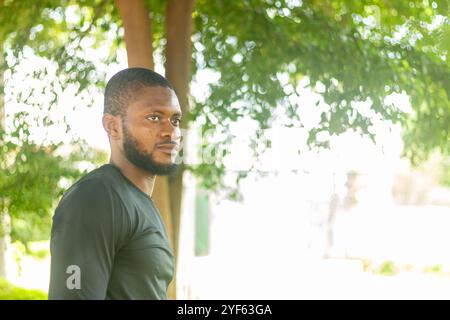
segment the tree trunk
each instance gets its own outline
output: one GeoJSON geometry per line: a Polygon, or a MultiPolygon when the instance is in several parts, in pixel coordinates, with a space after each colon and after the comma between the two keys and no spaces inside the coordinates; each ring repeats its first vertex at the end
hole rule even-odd
{"type": "Polygon", "coordinates": [[[142,67],[150,69],[154,68],[153,56],[151,23],[149,15],[149,11],[143,0],[114,0],[117,6],[124,26],[124,36],[126,47],[128,62],[128,67],[142,67]]]}
{"type": "MultiPolygon", "coordinates": [[[[182,128],[186,128],[186,120],[189,108],[188,104],[189,86],[191,74],[191,38],[193,27],[192,14],[195,4],[195,0],[171,0],[167,3],[166,12],[165,26],[166,34],[166,48],[165,52],[166,58],[165,70],[167,79],[172,83],[179,100],[182,112],[184,115],[181,125],[182,128]]],[[[183,164],[177,174],[169,178],[159,178],[167,181],[163,183],[167,186],[163,199],[168,199],[170,204],[171,212],[171,219],[173,227],[172,238],[175,256],[178,257],[181,211],[181,207],[183,192],[183,164]]],[[[186,146],[186,135],[183,142],[186,146]]]]}
{"type": "MultiPolygon", "coordinates": [[[[188,104],[189,86],[191,74],[191,36],[193,27],[192,18],[192,13],[194,9],[195,0],[170,0],[167,5],[166,10],[166,37],[167,41],[166,48],[166,76],[173,86],[177,95],[184,115],[181,127],[186,129],[186,120],[189,108],[188,104]]],[[[172,214],[172,220],[174,231],[174,238],[175,250],[178,251],[178,239],[180,223],[181,204],[183,191],[182,182],[182,169],[177,174],[169,179],[170,195],[170,202],[172,214]]]]}

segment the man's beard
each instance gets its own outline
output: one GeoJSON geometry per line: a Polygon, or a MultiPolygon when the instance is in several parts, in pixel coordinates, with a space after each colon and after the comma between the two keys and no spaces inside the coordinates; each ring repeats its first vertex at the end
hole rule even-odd
{"type": "Polygon", "coordinates": [[[153,158],[152,154],[148,154],[144,152],[140,149],[138,141],[134,137],[128,130],[125,124],[123,126],[124,137],[124,141],[123,146],[126,158],[132,163],[138,167],[146,171],[151,174],[163,176],[170,175],[174,174],[177,170],[180,165],[175,163],[169,164],[161,164],[156,162],[153,158]]]}

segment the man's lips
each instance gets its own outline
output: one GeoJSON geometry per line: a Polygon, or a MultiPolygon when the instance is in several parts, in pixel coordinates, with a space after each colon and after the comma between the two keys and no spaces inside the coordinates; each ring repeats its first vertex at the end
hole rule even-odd
{"type": "Polygon", "coordinates": [[[160,150],[165,153],[172,154],[173,152],[178,150],[178,144],[174,143],[160,143],[162,144],[157,144],[156,147],[160,150]]]}

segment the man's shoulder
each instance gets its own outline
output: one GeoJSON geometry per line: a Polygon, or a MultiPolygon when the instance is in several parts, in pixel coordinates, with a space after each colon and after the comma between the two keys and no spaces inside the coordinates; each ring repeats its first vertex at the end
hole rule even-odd
{"type": "Polygon", "coordinates": [[[116,183],[117,177],[114,176],[114,173],[106,164],[91,171],[76,182],[66,191],[61,200],[63,202],[75,198],[89,198],[94,197],[98,199],[108,194],[111,194],[115,183],[116,183]]]}
{"type": "Polygon", "coordinates": [[[85,227],[94,227],[109,223],[114,220],[124,207],[120,202],[121,201],[111,185],[114,179],[109,176],[115,172],[107,172],[103,166],[93,170],[84,176],[75,183],[66,191],[55,210],[53,218],[53,230],[60,230],[81,224],[85,227]]]}

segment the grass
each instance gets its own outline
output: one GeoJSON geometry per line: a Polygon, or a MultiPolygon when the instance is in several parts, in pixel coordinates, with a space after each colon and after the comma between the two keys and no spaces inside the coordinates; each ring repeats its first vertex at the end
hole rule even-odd
{"type": "Polygon", "coordinates": [[[48,297],[46,293],[42,291],[33,289],[26,289],[14,286],[6,280],[0,277],[0,300],[47,300],[48,297]]]}

